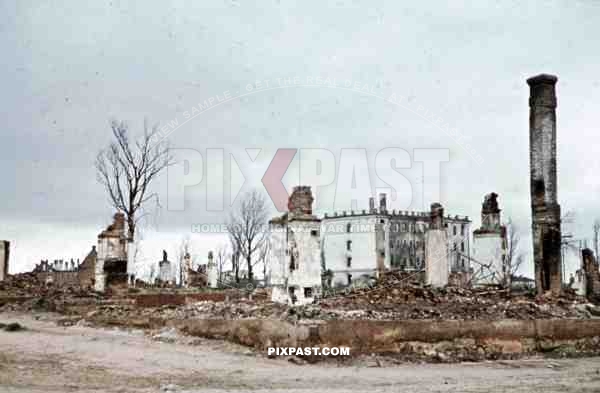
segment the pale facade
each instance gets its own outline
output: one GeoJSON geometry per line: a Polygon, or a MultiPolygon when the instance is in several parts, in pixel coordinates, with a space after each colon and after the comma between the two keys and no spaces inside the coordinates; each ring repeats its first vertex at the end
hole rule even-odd
{"type": "Polygon", "coordinates": [[[270,221],[271,240],[270,267],[270,275],[273,301],[292,304],[305,304],[313,302],[321,293],[321,277],[320,220],[312,215],[312,206],[313,198],[309,187],[300,186],[295,188],[288,202],[289,213],[270,221]]]}
{"type": "Polygon", "coordinates": [[[323,259],[326,269],[332,273],[330,286],[334,287],[350,285],[354,280],[362,280],[377,276],[379,272],[390,268],[389,233],[386,229],[389,225],[390,218],[385,215],[375,214],[355,214],[351,211],[348,216],[343,212],[341,216],[325,217],[321,224],[323,259]]]}
{"type": "MultiPolygon", "coordinates": [[[[353,280],[379,277],[379,272],[390,269],[405,272],[418,272],[426,269],[426,241],[431,222],[431,212],[399,211],[387,211],[385,195],[380,195],[379,206],[376,210],[371,198],[369,210],[334,213],[333,217],[326,214],[322,221],[322,243],[324,268],[333,274],[331,286],[349,285],[353,280]]],[[[430,235],[430,245],[437,244],[436,251],[443,260],[442,275],[447,275],[451,272],[469,274],[471,270],[470,259],[470,221],[468,217],[454,216],[445,216],[435,239],[430,235]]],[[[430,255],[435,251],[430,247],[430,255]]]]}
{"type": "Polygon", "coordinates": [[[159,274],[158,278],[162,283],[173,284],[175,283],[175,278],[173,273],[172,263],[168,259],[167,252],[163,249],[163,257],[161,261],[159,261],[159,274]]]}
{"type": "Polygon", "coordinates": [[[511,272],[505,272],[505,261],[507,249],[507,237],[506,228],[501,223],[500,213],[501,211],[498,207],[497,199],[498,195],[493,192],[485,196],[482,206],[481,221],[481,227],[474,231],[473,238],[474,249],[473,258],[475,269],[475,285],[494,285],[503,284],[506,277],[511,272]]]}
{"type": "Polygon", "coordinates": [[[219,284],[218,279],[218,273],[216,263],[215,264],[214,259],[212,251],[211,250],[208,255],[208,261],[206,270],[207,278],[207,286],[211,288],[218,288],[219,284]]]}

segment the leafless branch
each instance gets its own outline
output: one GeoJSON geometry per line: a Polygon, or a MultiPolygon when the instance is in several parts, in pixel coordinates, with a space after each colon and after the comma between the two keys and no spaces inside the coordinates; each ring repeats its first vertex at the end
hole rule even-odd
{"type": "Polygon", "coordinates": [[[253,281],[253,267],[257,256],[267,237],[266,225],[267,221],[267,211],[264,197],[256,191],[245,194],[240,201],[237,209],[233,210],[230,215],[227,224],[234,257],[239,258],[240,255],[245,259],[248,271],[248,279],[253,281]]]}
{"type": "Polygon", "coordinates": [[[130,240],[134,239],[136,225],[139,219],[138,214],[141,207],[153,198],[159,206],[158,194],[149,192],[149,188],[152,182],[160,172],[173,162],[166,142],[154,143],[159,136],[157,126],[149,129],[145,121],[143,135],[133,142],[130,140],[128,128],[125,122],[111,121],[112,134],[114,139],[107,148],[98,153],[95,164],[98,180],[106,189],[110,202],[115,209],[123,212],[126,216],[128,224],[128,236],[130,240]]]}

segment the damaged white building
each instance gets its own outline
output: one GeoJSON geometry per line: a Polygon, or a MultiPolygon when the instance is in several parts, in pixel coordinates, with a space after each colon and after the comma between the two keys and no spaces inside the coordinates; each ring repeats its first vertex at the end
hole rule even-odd
{"type": "Polygon", "coordinates": [[[310,187],[304,186],[299,186],[294,188],[288,203],[288,212],[281,216],[270,221],[271,243],[270,269],[273,301],[295,304],[305,304],[311,302],[320,295],[321,287],[321,275],[322,271],[321,262],[320,237],[320,220],[312,214],[312,207],[313,199],[310,187]]]}
{"type": "MultiPolygon", "coordinates": [[[[331,216],[326,214],[322,221],[322,243],[324,266],[332,273],[331,286],[348,286],[355,280],[367,280],[377,276],[382,272],[391,269],[406,272],[422,272],[426,266],[426,245],[427,233],[431,228],[432,216],[431,212],[424,212],[387,210],[386,194],[380,194],[379,203],[375,208],[374,198],[370,199],[368,210],[335,213],[331,216]]],[[[443,257],[448,272],[463,273],[467,275],[470,271],[470,221],[468,217],[454,216],[441,217],[441,224],[445,235],[439,235],[444,256],[438,257],[438,261],[430,260],[438,264],[443,257]]]]}
{"type": "Polygon", "coordinates": [[[340,287],[350,285],[357,281],[372,280],[385,271],[395,270],[415,274],[415,279],[421,277],[426,283],[436,286],[445,286],[452,275],[464,277],[463,281],[467,281],[470,275],[470,221],[467,217],[445,216],[441,205],[433,203],[431,212],[388,211],[385,193],[380,195],[378,208],[371,197],[369,210],[336,213],[332,216],[326,214],[322,220],[312,214],[313,199],[310,186],[299,186],[294,188],[288,203],[289,212],[270,221],[272,249],[270,261],[272,300],[297,304],[310,303],[321,294],[323,279],[328,287],[340,287]]]}
{"type": "Polygon", "coordinates": [[[474,252],[473,259],[475,267],[475,285],[492,285],[503,284],[502,281],[510,272],[505,272],[507,252],[507,228],[501,224],[500,210],[498,205],[496,193],[491,193],[485,196],[481,212],[481,227],[475,230],[473,234],[474,252]]]}
{"type": "Polygon", "coordinates": [[[112,284],[127,284],[128,280],[128,240],[125,231],[125,218],[124,214],[119,212],[114,215],[113,219],[113,223],[98,235],[97,248],[97,254],[95,266],[95,272],[94,287],[96,291],[104,292],[107,285],[112,284]]]}

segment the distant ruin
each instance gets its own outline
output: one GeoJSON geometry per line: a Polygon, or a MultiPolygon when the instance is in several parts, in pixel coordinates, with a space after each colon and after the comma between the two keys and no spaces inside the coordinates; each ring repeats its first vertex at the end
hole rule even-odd
{"type": "Polygon", "coordinates": [[[125,231],[125,217],[123,213],[119,212],[113,216],[113,223],[98,235],[97,258],[95,265],[95,290],[101,292],[105,291],[106,286],[111,285],[126,285],[128,281],[127,268],[127,249],[128,241],[125,231]]]}
{"type": "Polygon", "coordinates": [[[506,227],[501,224],[501,210],[497,202],[498,194],[493,192],[486,195],[482,204],[481,217],[481,227],[476,229],[473,233],[474,259],[479,266],[476,273],[478,285],[490,285],[507,284],[502,282],[510,272],[506,272],[507,234],[506,227]]]}

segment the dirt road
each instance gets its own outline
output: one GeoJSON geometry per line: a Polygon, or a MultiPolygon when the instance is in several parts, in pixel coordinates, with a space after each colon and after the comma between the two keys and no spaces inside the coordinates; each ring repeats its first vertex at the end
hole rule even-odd
{"type": "Polygon", "coordinates": [[[0,392],[29,393],[88,392],[229,392],[350,392],[545,392],[600,392],[600,358],[568,360],[536,360],[447,365],[415,364],[369,367],[375,362],[358,362],[351,366],[339,366],[334,364],[296,365],[282,359],[270,359],[239,346],[220,341],[178,338],[175,343],[158,341],[139,331],[126,331],[94,328],[83,326],[59,327],[46,316],[36,320],[29,316],[0,314],[0,322],[18,322],[26,327],[26,331],[10,332],[0,331],[0,392]]]}

